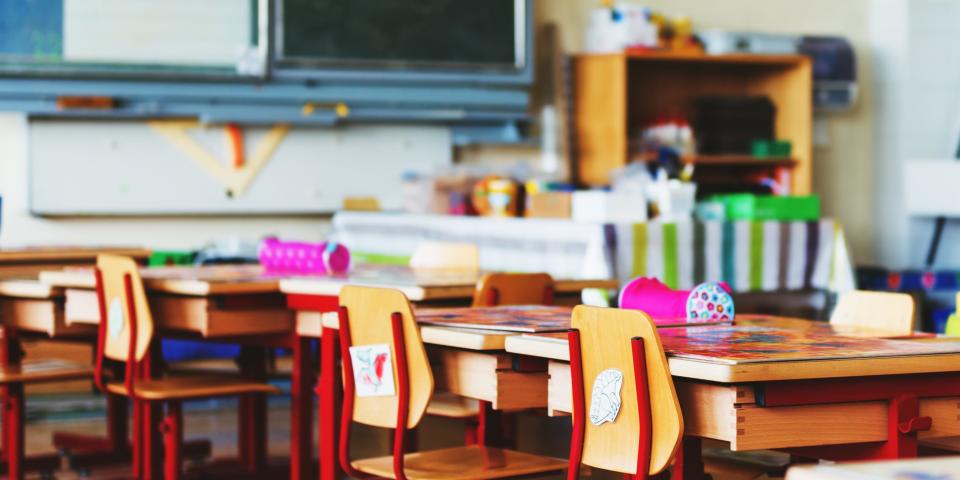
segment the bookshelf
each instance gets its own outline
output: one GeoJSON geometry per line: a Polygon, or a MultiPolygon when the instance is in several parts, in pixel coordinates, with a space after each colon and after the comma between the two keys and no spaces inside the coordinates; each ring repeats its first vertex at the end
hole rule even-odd
{"type": "Polygon", "coordinates": [[[808,57],[797,55],[723,55],[681,54],[666,52],[626,52],[618,54],[584,54],[573,57],[573,86],[575,179],[580,184],[591,187],[609,184],[609,173],[637,157],[631,147],[631,135],[652,120],[665,115],[678,115],[693,120],[695,98],[718,95],[766,95],[776,106],[775,134],[777,138],[792,141],[791,158],[756,158],[742,154],[693,156],[681,160],[697,164],[697,181],[710,185],[716,176],[726,188],[735,187],[737,177],[741,178],[747,192],[757,176],[766,172],[788,182],[792,194],[810,194],[812,175],[812,67],[808,57]]]}

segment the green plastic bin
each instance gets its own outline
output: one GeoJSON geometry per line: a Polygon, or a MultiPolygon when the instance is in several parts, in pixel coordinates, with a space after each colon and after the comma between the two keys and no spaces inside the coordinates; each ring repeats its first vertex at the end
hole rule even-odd
{"type": "Polygon", "coordinates": [[[725,206],[726,218],[732,220],[765,220],[788,221],[807,221],[820,219],[820,199],[817,195],[801,196],[782,196],[743,194],[733,194],[716,196],[712,200],[722,202],[725,206]]]}

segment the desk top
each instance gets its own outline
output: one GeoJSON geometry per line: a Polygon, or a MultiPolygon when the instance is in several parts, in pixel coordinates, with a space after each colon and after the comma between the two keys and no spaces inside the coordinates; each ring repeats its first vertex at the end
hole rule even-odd
{"type": "MultiPolygon", "coordinates": [[[[141,273],[146,288],[150,290],[185,295],[201,295],[281,292],[296,294],[325,295],[337,295],[342,285],[351,284],[396,288],[404,292],[410,300],[417,301],[436,299],[471,298],[479,275],[475,272],[466,272],[455,270],[415,271],[407,267],[375,265],[359,265],[350,273],[346,275],[287,277],[283,275],[266,274],[260,265],[219,265],[217,266],[144,268],[141,273]]],[[[95,288],[95,278],[91,268],[67,268],[40,272],[39,277],[41,281],[53,286],[65,288],[90,289],[95,288]]],[[[614,280],[562,280],[557,282],[558,291],[565,292],[579,291],[584,288],[617,288],[614,280]]]]}
{"type": "MultiPolygon", "coordinates": [[[[141,274],[146,288],[151,291],[175,294],[200,296],[224,294],[270,293],[278,291],[280,277],[265,274],[262,267],[258,265],[217,265],[198,267],[162,267],[141,269],[141,274]]],[[[39,280],[48,285],[64,288],[87,289],[95,289],[95,276],[92,268],[66,268],[66,269],[40,272],[39,280]]]]}
{"type": "Polygon", "coordinates": [[[0,297],[8,297],[32,299],[48,299],[60,297],[64,294],[61,288],[44,283],[36,279],[24,278],[5,278],[0,280],[0,297]]]}
{"type": "Polygon", "coordinates": [[[150,254],[149,250],[131,247],[100,247],[60,246],[44,246],[42,247],[16,247],[0,249],[0,263],[43,263],[47,264],[60,262],[67,263],[74,263],[84,261],[95,262],[97,255],[105,253],[129,256],[140,259],[146,259],[150,254]]]}
{"type": "Polygon", "coordinates": [[[919,480],[923,479],[936,480],[960,480],[960,457],[942,457],[936,458],[909,459],[873,462],[842,463],[829,465],[799,466],[790,468],[786,476],[786,480],[903,480],[912,479],[919,480]]]}
{"type": "MultiPolygon", "coordinates": [[[[412,301],[469,298],[473,296],[477,282],[484,273],[470,270],[446,269],[416,270],[405,266],[361,264],[355,267],[349,274],[325,276],[287,278],[282,280],[280,286],[281,291],[288,294],[321,295],[337,296],[341,288],[348,284],[377,287],[394,288],[400,290],[412,301]]],[[[561,293],[577,292],[586,288],[595,288],[610,289],[618,287],[618,281],[609,279],[556,279],[556,290],[561,293]]]]}
{"type": "MultiPolygon", "coordinates": [[[[821,322],[806,322],[795,319],[784,319],[780,322],[774,317],[738,317],[737,325],[661,329],[661,338],[672,372],[676,376],[727,383],[872,375],[943,372],[960,370],[956,361],[960,360],[960,342],[921,342],[847,336],[840,335],[821,322]]],[[[513,335],[505,339],[505,348],[508,352],[567,361],[569,356],[565,333],[513,335]]]]}

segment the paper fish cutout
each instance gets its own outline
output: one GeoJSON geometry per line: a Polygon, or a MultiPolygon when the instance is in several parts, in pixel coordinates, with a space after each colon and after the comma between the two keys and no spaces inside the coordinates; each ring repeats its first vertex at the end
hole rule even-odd
{"type": "Polygon", "coordinates": [[[366,345],[350,347],[356,396],[361,397],[390,396],[395,395],[395,388],[393,376],[393,367],[389,345],[385,344],[366,345]]]}
{"type": "Polygon", "coordinates": [[[608,369],[599,373],[595,379],[592,390],[590,409],[589,413],[591,422],[597,427],[607,422],[615,422],[622,404],[621,397],[621,391],[623,380],[622,372],[616,369],[608,369]]]}
{"type": "Polygon", "coordinates": [[[733,300],[729,293],[725,290],[721,284],[713,282],[707,282],[699,285],[691,291],[687,300],[686,309],[686,315],[688,319],[710,320],[712,321],[733,320],[734,316],[734,305],[733,300]]]}
{"type": "Polygon", "coordinates": [[[117,338],[120,334],[124,326],[123,309],[122,303],[118,297],[114,297],[110,303],[108,310],[108,318],[107,322],[108,331],[112,339],[113,338],[117,338]]]}

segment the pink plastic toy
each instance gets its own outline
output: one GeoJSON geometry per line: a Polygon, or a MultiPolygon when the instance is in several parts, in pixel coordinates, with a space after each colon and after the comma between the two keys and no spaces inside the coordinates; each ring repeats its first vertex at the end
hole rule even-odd
{"type": "Polygon", "coordinates": [[[350,253],[346,247],[336,242],[307,243],[303,242],[288,242],[273,238],[268,238],[262,242],[259,251],[259,261],[269,273],[294,273],[313,274],[344,273],[349,270],[351,261],[350,253]]]}
{"type": "Polygon", "coordinates": [[[734,308],[729,286],[724,282],[708,282],[699,285],[692,290],[674,290],[655,278],[639,277],[629,282],[620,292],[619,308],[641,310],[655,319],[674,319],[685,318],[698,321],[714,321],[733,320],[734,308]]]}

